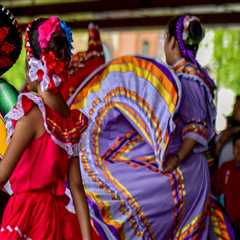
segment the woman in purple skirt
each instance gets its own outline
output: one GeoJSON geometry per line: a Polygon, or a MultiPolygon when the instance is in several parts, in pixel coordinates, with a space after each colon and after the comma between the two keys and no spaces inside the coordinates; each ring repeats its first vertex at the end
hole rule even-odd
{"type": "MultiPolygon", "coordinates": [[[[156,60],[140,56],[124,56],[113,60],[100,68],[84,82],[71,105],[82,110],[91,120],[81,142],[80,166],[92,217],[101,232],[102,239],[121,240],[208,240],[212,231],[211,211],[209,207],[210,197],[210,185],[208,165],[205,153],[211,140],[214,136],[215,108],[213,102],[214,82],[196,60],[195,56],[200,42],[204,36],[204,32],[199,20],[195,17],[187,16],[180,16],[170,22],[165,45],[166,59],[169,66],[167,66],[156,60]]],[[[216,226],[221,227],[218,232],[226,240],[231,238],[223,218],[222,222],[216,226]]],[[[213,234],[211,239],[218,239],[213,234]]]]}
{"type": "Polygon", "coordinates": [[[178,170],[182,178],[182,182],[185,195],[183,202],[179,202],[177,220],[179,224],[175,230],[175,234],[174,239],[219,239],[214,232],[218,231],[227,239],[234,239],[230,228],[225,218],[210,196],[210,187],[208,163],[206,155],[209,145],[215,134],[215,118],[216,114],[215,107],[213,102],[215,86],[214,82],[208,74],[206,70],[202,68],[196,59],[196,56],[199,45],[204,36],[204,30],[198,17],[185,15],[174,18],[170,21],[164,46],[167,64],[171,66],[181,82],[181,99],[179,108],[175,115],[174,119],[176,126],[175,130],[170,138],[170,142],[167,149],[163,169],[165,173],[171,173],[175,174],[178,170]],[[216,226],[216,217],[210,218],[217,210],[221,216],[222,222],[218,221],[218,226],[216,226]],[[221,229],[220,225],[225,227],[221,229]]]}
{"type": "Polygon", "coordinates": [[[186,194],[182,203],[182,207],[179,208],[178,219],[180,224],[176,230],[183,238],[175,235],[175,238],[184,239],[186,235],[189,237],[185,239],[207,239],[209,228],[208,205],[210,186],[208,165],[205,153],[208,148],[209,141],[213,138],[214,134],[215,108],[213,102],[213,93],[215,86],[213,81],[196,60],[196,55],[200,41],[204,38],[204,32],[199,19],[193,16],[181,16],[173,19],[168,26],[168,30],[165,42],[165,52],[167,64],[171,66],[176,73],[181,83],[182,95],[179,109],[175,115],[175,119],[176,127],[170,139],[163,168],[165,172],[172,172],[179,171],[183,179],[183,187],[186,194]],[[188,232],[185,232],[186,228],[188,232]]]}

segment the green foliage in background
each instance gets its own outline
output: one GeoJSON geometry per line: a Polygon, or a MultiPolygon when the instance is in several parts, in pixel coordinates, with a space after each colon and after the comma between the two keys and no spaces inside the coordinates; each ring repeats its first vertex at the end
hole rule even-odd
{"type": "Polygon", "coordinates": [[[216,29],[214,35],[214,49],[213,54],[214,66],[214,70],[218,86],[226,87],[232,90],[237,94],[240,94],[240,29],[231,29],[228,28],[224,29],[216,29]]]}
{"type": "Polygon", "coordinates": [[[13,65],[11,69],[5,73],[2,77],[6,79],[9,83],[16,87],[17,90],[20,90],[23,86],[25,82],[25,57],[26,55],[25,48],[23,47],[19,58],[18,58],[17,62],[13,65]]]}

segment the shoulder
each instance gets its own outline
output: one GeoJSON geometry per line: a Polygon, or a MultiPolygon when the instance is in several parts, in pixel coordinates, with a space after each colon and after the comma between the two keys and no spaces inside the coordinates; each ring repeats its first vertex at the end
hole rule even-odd
{"type": "Polygon", "coordinates": [[[82,132],[87,128],[88,124],[88,119],[81,111],[77,110],[70,110],[69,116],[65,117],[61,116],[58,112],[54,111],[47,106],[46,107],[46,120],[45,118],[46,125],[49,131],[59,139],[60,139],[65,142],[78,143],[80,139],[82,132]]]}
{"type": "Polygon", "coordinates": [[[206,90],[202,83],[201,79],[199,79],[195,76],[181,73],[178,76],[180,80],[182,92],[182,95],[184,99],[189,99],[187,98],[195,99],[204,98],[204,97],[206,94],[206,90]]]}
{"type": "Polygon", "coordinates": [[[197,75],[190,74],[181,72],[182,73],[177,73],[177,75],[180,81],[182,90],[183,91],[183,95],[189,95],[202,98],[207,95],[208,101],[212,101],[212,96],[208,88],[201,77],[197,75]]]}
{"type": "MultiPolygon", "coordinates": [[[[38,96],[33,93],[29,93],[31,92],[27,93],[23,93],[18,96],[18,100],[16,104],[13,108],[6,116],[6,120],[16,120],[14,121],[23,120],[35,120],[40,118],[41,120],[41,115],[40,106],[43,105],[42,99],[38,96]]],[[[34,123],[36,122],[31,122],[34,123]]]]}
{"type": "Polygon", "coordinates": [[[41,98],[33,93],[29,92],[30,93],[23,93],[18,96],[18,99],[16,104],[11,110],[5,117],[6,122],[6,126],[8,133],[8,141],[9,141],[13,134],[14,130],[17,124],[20,128],[27,129],[37,129],[38,123],[44,122],[43,121],[41,116],[41,112],[38,105],[42,105],[42,101],[41,98]]]}
{"type": "Polygon", "coordinates": [[[180,72],[176,73],[182,84],[183,83],[195,85],[202,86],[204,85],[203,81],[199,75],[190,74],[186,72],[180,72]]]}
{"type": "Polygon", "coordinates": [[[198,70],[196,66],[190,63],[187,63],[184,67],[182,72],[189,75],[197,76],[198,74],[198,70]]]}
{"type": "Polygon", "coordinates": [[[19,94],[18,99],[16,104],[11,110],[7,116],[8,117],[12,115],[14,115],[16,118],[17,113],[21,113],[23,115],[27,115],[36,105],[39,109],[42,104],[43,106],[43,102],[41,98],[41,97],[31,92],[26,92],[28,93],[23,93],[19,94]]]}
{"type": "Polygon", "coordinates": [[[178,62],[173,68],[178,77],[181,81],[182,82],[180,83],[189,82],[194,85],[198,85],[202,83],[202,80],[200,76],[198,68],[193,64],[189,62],[188,62],[184,59],[183,59],[178,62]]]}
{"type": "Polygon", "coordinates": [[[23,121],[26,123],[25,126],[30,125],[34,131],[38,132],[42,129],[46,131],[51,137],[53,141],[67,152],[69,156],[77,156],[79,151],[78,146],[81,136],[81,135],[88,125],[88,120],[86,116],[81,112],[77,110],[71,110],[69,117],[64,117],[44,104],[42,98],[37,95],[33,93],[24,93],[19,96],[18,101],[16,105],[6,117],[7,126],[8,132],[8,140],[11,137],[15,128],[16,122],[23,121]]]}

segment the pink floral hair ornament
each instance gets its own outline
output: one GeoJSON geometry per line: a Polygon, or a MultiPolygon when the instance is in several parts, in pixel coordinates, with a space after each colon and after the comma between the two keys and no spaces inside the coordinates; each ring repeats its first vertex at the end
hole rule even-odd
{"type": "Polygon", "coordinates": [[[30,42],[30,32],[33,22],[40,20],[35,18],[28,26],[26,32],[26,46],[28,65],[29,66],[28,71],[28,76],[30,81],[34,81],[39,80],[42,91],[50,90],[57,93],[59,87],[64,80],[67,79],[68,74],[67,73],[68,64],[65,60],[61,60],[56,57],[53,51],[46,52],[44,51],[47,47],[50,41],[53,34],[54,33],[62,30],[61,25],[61,21],[57,17],[53,16],[45,20],[39,25],[37,30],[38,32],[38,40],[39,46],[41,50],[40,59],[34,57],[30,42]]]}
{"type": "Polygon", "coordinates": [[[45,21],[39,26],[38,31],[38,38],[39,44],[41,49],[43,49],[47,48],[48,44],[51,39],[53,33],[60,29],[60,20],[56,16],[52,16],[47,20],[45,21]]]}

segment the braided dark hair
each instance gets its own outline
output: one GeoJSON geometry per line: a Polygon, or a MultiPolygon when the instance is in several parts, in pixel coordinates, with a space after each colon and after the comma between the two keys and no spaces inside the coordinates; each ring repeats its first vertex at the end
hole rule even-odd
{"type": "Polygon", "coordinates": [[[40,59],[41,51],[38,40],[38,32],[37,30],[41,23],[42,23],[47,19],[41,18],[38,19],[33,21],[30,28],[28,33],[29,35],[29,41],[30,47],[32,50],[33,57],[37,59],[40,59]]]}
{"type": "MultiPolygon", "coordinates": [[[[191,20],[188,29],[188,36],[186,40],[184,40],[185,47],[193,52],[194,55],[196,56],[199,46],[200,43],[204,37],[205,33],[205,32],[200,22],[196,20],[191,20]]],[[[168,30],[169,36],[174,36],[176,39],[176,29],[177,23],[179,19],[182,16],[176,16],[169,21],[168,26],[168,30]]]]}
{"type": "Polygon", "coordinates": [[[65,36],[62,32],[57,32],[53,34],[51,39],[48,45],[47,51],[52,51],[56,54],[57,58],[62,59],[66,59],[70,60],[70,57],[68,53],[68,47],[67,40],[65,36]]]}
{"type": "Polygon", "coordinates": [[[198,61],[197,62],[196,55],[199,45],[199,44],[204,37],[204,30],[198,18],[194,16],[184,15],[181,16],[175,17],[175,18],[171,20],[168,26],[169,37],[170,36],[174,36],[176,39],[178,43],[179,49],[181,54],[185,59],[189,61],[196,66],[200,73],[201,77],[204,81],[208,87],[213,97],[214,95],[214,91],[216,88],[214,80],[210,77],[206,69],[203,69],[198,61]]]}

